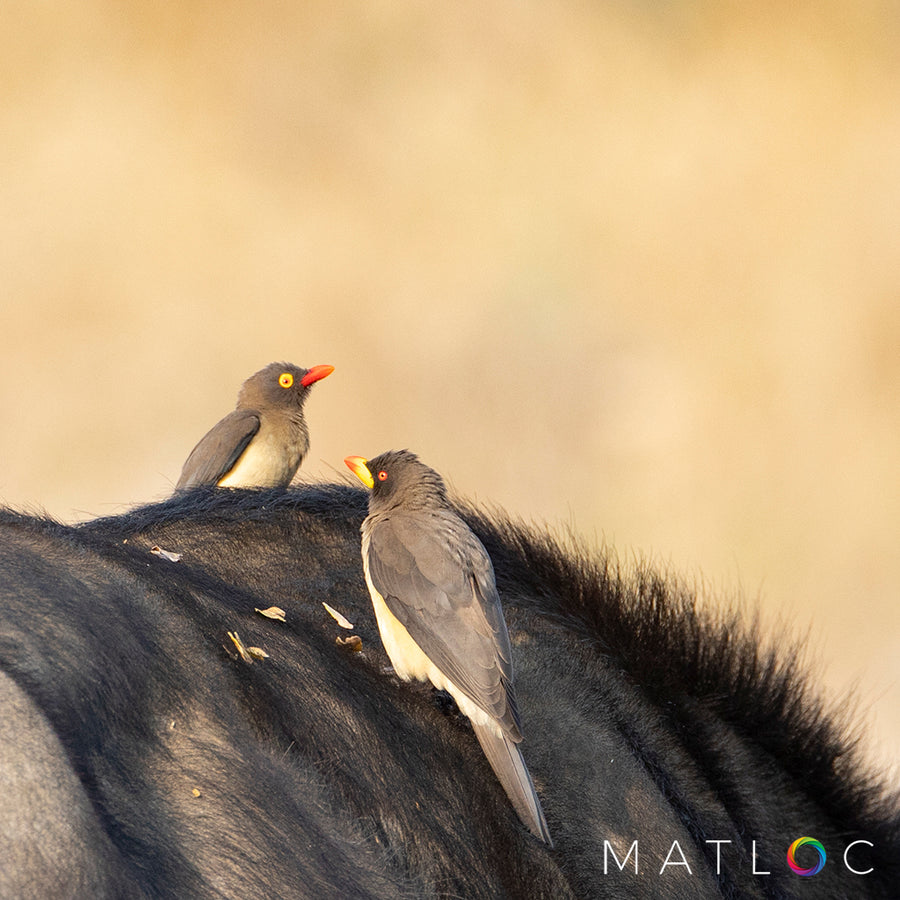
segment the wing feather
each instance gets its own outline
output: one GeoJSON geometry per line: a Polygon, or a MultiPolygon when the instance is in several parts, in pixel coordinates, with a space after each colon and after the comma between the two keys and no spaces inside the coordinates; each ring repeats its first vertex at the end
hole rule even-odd
{"type": "Polygon", "coordinates": [[[489,557],[478,539],[455,514],[440,512],[423,521],[422,513],[414,515],[396,514],[376,520],[369,530],[368,562],[370,579],[395,617],[403,624],[414,641],[441,672],[473,702],[494,718],[512,740],[521,740],[518,714],[511,687],[512,675],[509,639],[489,557]]]}
{"type": "Polygon", "coordinates": [[[187,458],[176,486],[177,490],[203,485],[214,485],[231,470],[255,434],[260,430],[260,420],[258,414],[250,410],[235,410],[218,422],[198,443],[187,458]]]}

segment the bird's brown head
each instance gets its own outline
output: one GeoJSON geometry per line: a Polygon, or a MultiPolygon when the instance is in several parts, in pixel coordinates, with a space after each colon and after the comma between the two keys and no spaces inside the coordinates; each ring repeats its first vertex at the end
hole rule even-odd
{"type": "Polygon", "coordinates": [[[443,480],[438,473],[421,462],[416,455],[408,450],[389,451],[369,460],[359,456],[349,456],[344,460],[346,465],[372,492],[370,499],[370,509],[382,509],[401,505],[412,507],[446,503],[446,490],[443,480]]]}
{"type": "Polygon", "coordinates": [[[289,363],[276,363],[271,364],[247,379],[242,386],[238,399],[238,408],[285,407],[302,407],[311,386],[334,372],[334,367],[329,365],[318,365],[308,369],[302,368],[289,363]]]}

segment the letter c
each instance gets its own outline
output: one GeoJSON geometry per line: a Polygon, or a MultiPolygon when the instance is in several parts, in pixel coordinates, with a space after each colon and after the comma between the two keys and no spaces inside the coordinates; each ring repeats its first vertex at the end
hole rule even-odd
{"type": "Polygon", "coordinates": [[[857,840],[848,845],[845,849],[843,856],[844,863],[847,869],[851,872],[858,875],[866,875],[871,873],[875,869],[871,867],[867,870],[862,871],[854,869],[848,862],[848,854],[850,849],[858,844],[865,844],[871,847],[875,846],[869,841],[865,840],[857,840]]]}

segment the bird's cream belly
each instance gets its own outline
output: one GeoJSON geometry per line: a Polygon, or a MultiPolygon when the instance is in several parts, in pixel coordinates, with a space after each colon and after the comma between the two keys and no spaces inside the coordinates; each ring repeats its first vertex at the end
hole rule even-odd
{"type": "Polygon", "coordinates": [[[260,432],[250,442],[235,464],[217,484],[221,487],[243,488],[250,487],[273,487],[285,484],[291,479],[298,465],[296,454],[285,452],[284,444],[260,432]]]}
{"type": "Polygon", "coordinates": [[[472,721],[490,727],[501,737],[502,732],[494,718],[475,703],[437,668],[412,638],[405,627],[389,610],[383,598],[372,585],[366,573],[381,639],[396,674],[404,680],[430,681],[436,688],[449,692],[462,713],[472,721]]]}

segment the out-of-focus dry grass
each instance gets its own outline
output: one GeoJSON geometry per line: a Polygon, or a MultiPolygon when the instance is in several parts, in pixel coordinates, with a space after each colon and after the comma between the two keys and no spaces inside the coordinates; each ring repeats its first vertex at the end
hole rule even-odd
{"type": "Polygon", "coordinates": [[[418,4],[405,2],[278,4],[7,3],[0,12],[0,499],[73,521],[167,495],[194,441],[232,405],[241,380],[274,358],[338,366],[307,406],[314,440],[306,475],[333,477],[343,456],[408,445],[445,473],[458,490],[532,519],[559,522],[707,582],[709,594],[758,600],[774,630],[808,633],[827,688],[835,698],[855,681],[872,759],[895,764],[900,733],[900,86],[900,16],[889,2],[769,4],[676,3],[418,4]]]}

